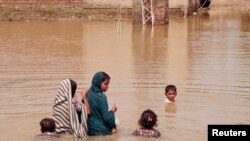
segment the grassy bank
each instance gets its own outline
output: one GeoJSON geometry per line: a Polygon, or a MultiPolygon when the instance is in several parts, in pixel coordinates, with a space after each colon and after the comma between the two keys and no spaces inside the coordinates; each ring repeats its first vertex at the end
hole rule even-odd
{"type": "Polygon", "coordinates": [[[119,17],[121,11],[122,15],[123,16],[130,17],[131,15],[131,9],[121,9],[121,10],[117,8],[67,8],[43,7],[45,8],[35,9],[22,9],[2,8],[0,10],[0,20],[5,21],[27,20],[50,20],[61,19],[65,20],[70,19],[74,19],[93,20],[117,20],[119,17]]]}

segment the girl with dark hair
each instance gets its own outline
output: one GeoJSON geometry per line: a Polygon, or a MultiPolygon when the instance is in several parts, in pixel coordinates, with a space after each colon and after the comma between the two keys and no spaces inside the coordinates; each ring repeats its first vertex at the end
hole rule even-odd
{"type": "Polygon", "coordinates": [[[92,80],[92,84],[89,90],[88,91],[87,98],[89,102],[90,108],[90,113],[88,117],[88,126],[89,132],[88,132],[90,136],[99,135],[109,135],[115,132],[116,132],[115,113],[117,109],[116,105],[112,106],[111,110],[109,110],[108,106],[107,97],[105,93],[108,90],[110,81],[110,76],[104,72],[97,72],[94,76],[92,80]]]}
{"type": "Polygon", "coordinates": [[[156,138],[161,136],[160,132],[152,127],[158,126],[157,125],[157,116],[152,110],[148,109],[144,111],[142,112],[144,113],[142,113],[140,118],[138,122],[139,128],[134,130],[132,133],[133,135],[137,136],[152,137],[156,137],[156,138]]]}

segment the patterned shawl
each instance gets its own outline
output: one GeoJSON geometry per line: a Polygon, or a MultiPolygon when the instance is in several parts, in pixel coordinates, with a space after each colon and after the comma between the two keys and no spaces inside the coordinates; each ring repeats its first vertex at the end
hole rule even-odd
{"type": "Polygon", "coordinates": [[[67,79],[62,81],[58,88],[58,92],[55,98],[53,108],[53,114],[52,116],[55,121],[56,125],[56,132],[61,133],[69,133],[74,135],[75,137],[82,138],[86,139],[88,137],[87,132],[88,134],[87,121],[87,112],[85,107],[84,104],[80,104],[82,105],[81,123],[79,123],[77,112],[73,104],[72,103],[72,99],[76,99],[76,95],[72,98],[71,84],[69,79],[67,79]]]}

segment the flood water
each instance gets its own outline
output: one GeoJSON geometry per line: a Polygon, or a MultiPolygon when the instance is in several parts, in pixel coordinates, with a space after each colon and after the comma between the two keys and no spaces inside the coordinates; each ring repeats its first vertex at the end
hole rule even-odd
{"type": "MultiPolygon", "coordinates": [[[[0,141],[31,141],[35,135],[40,133],[39,121],[43,118],[51,116],[53,102],[59,84],[63,79],[70,78],[78,82],[78,94],[82,88],[89,88],[94,73],[98,71],[106,71],[111,77],[111,83],[107,93],[109,105],[116,104],[118,108],[116,116],[120,121],[117,134],[105,137],[91,137],[90,140],[97,141],[108,141],[112,140],[127,141],[157,140],[131,136],[131,132],[137,127],[137,122],[142,111],[149,108],[155,111],[158,116],[159,123],[156,129],[160,131],[162,135],[158,140],[165,141],[207,141],[207,124],[250,124],[250,16],[246,9],[242,8],[238,9],[227,8],[223,9],[213,8],[208,13],[200,16],[196,15],[185,18],[171,18],[170,23],[164,26],[135,26],[124,18],[118,32],[117,22],[73,21],[46,21],[0,22],[0,122],[0,141]],[[174,105],[165,105],[164,87],[168,84],[176,84],[178,96],[174,105]]],[[[58,139],[58,141],[73,141],[78,140],[70,136],[66,136],[58,139]]]]}

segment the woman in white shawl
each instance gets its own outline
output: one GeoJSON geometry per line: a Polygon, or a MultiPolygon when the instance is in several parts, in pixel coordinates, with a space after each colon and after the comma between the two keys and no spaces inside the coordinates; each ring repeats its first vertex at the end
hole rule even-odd
{"type": "MultiPolygon", "coordinates": [[[[66,79],[61,82],[58,88],[58,92],[55,98],[53,108],[53,112],[52,116],[55,121],[56,125],[56,132],[59,133],[67,133],[72,134],[76,137],[84,139],[88,138],[87,117],[87,110],[84,104],[79,102],[77,102],[77,99],[75,93],[77,86],[76,82],[72,80],[68,79],[66,79]]],[[[86,97],[83,97],[83,102],[87,104],[88,101],[87,101],[86,97]]]]}

